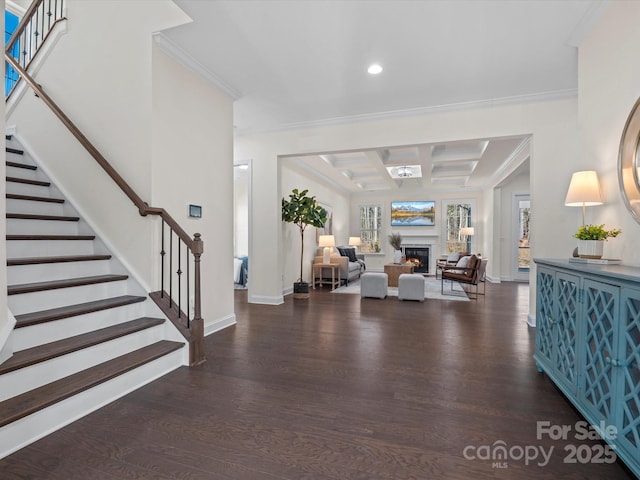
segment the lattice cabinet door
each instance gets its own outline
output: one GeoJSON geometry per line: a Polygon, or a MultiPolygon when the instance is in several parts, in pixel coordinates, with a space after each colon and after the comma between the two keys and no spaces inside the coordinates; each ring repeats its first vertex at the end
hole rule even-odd
{"type": "Polygon", "coordinates": [[[535,356],[538,368],[541,372],[552,365],[554,341],[554,330],[555,282],[555,271],[542,267],[538,267],[537,272],[536,333],[536,351],[535,356]]]}
{"type": "Polygon", "coordinates": [[[618,389],[616,422],[618,439],[621,447],[627,450],[633,459],[640,459],[640,290],[623,288],[621,294],[621,306],[619,352],[616,363],[618,374],[618,389]]]}
{"type": "Polygon", "coordinates": [[[579,326],[578,317],[580,306],[578,302],[579,296],[580,277],[564,273],[558,271],[555,282],[556,290],[555,294],[556,302],[554,315],[555,325],[554,339],[555,347],[552,360],[557,379],[573,394],[577,394],[578,382],[578,365],[577,354],[579,326]]]}
{"type": "Polygon", "coordinates": [[[578,396],[597,423],[603,420],[610,424],[614,421],[613,413],[615,394],[615,365],[617,356],[618,322],[620,287],[614,286],[585,278],[583,285],[584,289],[584,302],[582,319],[584,330],[582,338],[582,346],[584,355],[582,359],[583,385],[578,396]]]}

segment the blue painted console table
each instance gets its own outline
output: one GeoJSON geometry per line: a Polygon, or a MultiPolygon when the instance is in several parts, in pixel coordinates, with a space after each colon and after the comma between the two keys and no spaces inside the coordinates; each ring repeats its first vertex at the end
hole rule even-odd
{"type": "Polygon", "coordinates": [[[546,373],[593,427],[605,425],[615,427],[615,434],[604,440],[615,447],[616,453],[640,479],[640,268],[617,265],[598,265],[573,263],[563,259],[533,259],[537,265],[536,350],[534,357],[539,370],[546,373]]]}

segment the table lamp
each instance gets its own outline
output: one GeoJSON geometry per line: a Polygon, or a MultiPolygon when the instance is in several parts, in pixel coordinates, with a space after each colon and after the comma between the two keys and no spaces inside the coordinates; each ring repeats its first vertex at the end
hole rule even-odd
{"type": "Polygon", "coordinates": [[[594,171],[581,171],[573,173],[565,201],[565,206],[577,206],[582,207],[582,225],[585,226],[585,207],[599,205],[603,204],[597,173],[594,171]]]}
{"type": "Polygon", "coordinates": [[[330,262],[331,247],[335,247],[335,239],[334,235],[319,235],[319,247],[324,247],[323,254],[323,264],[329,264],[330,262]]]}

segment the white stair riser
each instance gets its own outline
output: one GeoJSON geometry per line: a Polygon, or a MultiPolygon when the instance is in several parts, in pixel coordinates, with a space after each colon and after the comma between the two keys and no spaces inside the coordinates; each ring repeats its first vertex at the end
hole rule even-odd
{"type": "Polygon", "coordinates": [[[12,199],[6,199],[6,211],[12,213],[42,214],[45,215],[64,215],[63,204],[47,202],[12,199]]]}
{"type": "Polygon", "coordinates": [[[55,308],[113,297],[127,294],[127,286],[126,281],[117,281],[99,284],[30,293],[8,296],[9,308],[14,315],[55,308]]]}
{"type": "Polygon", "coordinates": [[[0,401],[4,400],[86,369],[161,340],[163,333],[163,325],[155,327],[131,334],[40,363],[5,374],[0,376],[0,401]]]}
{"type": "Polygon", "coordinates": [[[12,333],[11,339],[14,351],[18,351],[88,332],[122,323],[140,317],[147,316],[145,302],[152,301],[148,298],[146,301],[72,317],[15,329],[12,333]]]}
{"type": "Polygon", "coordinates": [[[0,428],[0,459],[88,414],[180,367],[183,353],[178,350],[93,388],[15,422],[4,427],[0,428]]]}
{"type": "MultiPolygon", "coordinates": [[[[44,178],[38,170],[34,170],[17,167],[13,167],[8,165],[6,167],[6,176],[11,177],[27,179],[49,181],[44,178]]],[[[25,164],[27,163],[20,160],[22,159],[13,160],[7,159],[19,163],[25,164]]]]}
{"type": "Polygon", "coordinates": [[[78,222],[74,221],[62,221],[19,219],[10,219],[7,219],[6,230],[7,228],[7,234],[47,234],[70,235],[78,235],[78,222]]]}
{"type": "Polygon", "coordinates": [[[43,257],[50,256],[64,256],[89,255],[94,253],[94,242],[91,240],[12,240],[7,242],[7,258],[43,257]]]}
{"type": "Polygon", "coordinates": [[[60,280],[64,279],[100,275],[111,273],[111,263],[107,260],[102,260],[98,261],[68,262],[63,263],[31,265],[11,266],[7,268],[8,285],[13,285],[29,283],[40,281],[60,280]]]}
{"type": "Polygon", "coordinates": [[[45,186],[32,185],[28,184],[12,182],[6,182],[6,193],[25,195],[43,197],[51,198],[52,197],[50,188],[45,186]]]}

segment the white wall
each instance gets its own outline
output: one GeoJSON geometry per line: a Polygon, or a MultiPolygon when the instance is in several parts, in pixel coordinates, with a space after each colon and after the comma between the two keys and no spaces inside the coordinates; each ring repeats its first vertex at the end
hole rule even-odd
{"type": "Polygon", "coordinates": [[[412,244],[411,236],[420,236],[424,235],[433,236],[429,241],[433,246],[430,252],[432,258],[436,258],[445,253],[446,247],[445,243],[446,233],[444,229],[445,223],[444,205],[455,201],[472,204],[472,218],[475,234],[472,240],[472,251],[476,253],[483,242],[483,233],[484,229],[481,224],[482,198],[482,191],[463,191],[456,193],[431,192],[426,190],[422,193],[401,194],[397,192],[373,193],[353,196],[351,204],[351,222],[352,228],[351,235],[359,236],[359,224],[360,206],[367,205],[382,205],[383,209],[381,236],[381,244],[383,256],[367,256],[367,265],[371,264],[377,268],[385,264],[393,262],[393,250],[388,241],[388,235],[392,232],[400,233],[403,237],[403,243],[412,244]],[[434,226],[426,227],[391,227],[390,208],[391,201],[419,201],[421,200],[436,201],[436,220],[434,226]]]}
{"type": "MultiPolygon", "coordinates": [[[[599,175],[605,204],[597,207],[587,207],[587,223],[603,223],[609,228],[621,228],[622,233],[618,238],[608,240],[605,244],[604,257],[622,258],[627,265],[640,266],[640,250],[637,245],[640,234],[640,225],[634,221],[624,205],[619,189],[617,173],[617,155],[623,128],[632,107],[640,95],[640,30],[638,26],[640,19],[640,2],[613,2],[600,21],[579,47],[579,104],[580,148],[579,155],[572,163],[574,170],[595,169],[599,175]]],[[[580,212],[576,210],[573,225],[580,224],[580,212]]]]}
{"type": "MultiPolygon", "coordinates": [[[[279,155],[332,151],[416,144],[455,140],[532,134],[531,153],[532,202],[536,202],[532,222],[534,255],[547,256],[563,256],[574,247],[573,230],[570,220],[576,212],[563,206],[567,183],[572,171],[567,160],[576,157],[576,131],[577,99],[555,100],[452,111],[335,126],[330,126],[290,131],[241,136],[236,137],[234,156],[238,159],[253,158],[254,177],[262,179],[253,186],[254,220],[253,224],[252,283],[255,292],[264,302],[281,297],[282,256],[273,256],[274,245],[282,251],[279,187],[277,159],[279,155]]],[[[493,241],[485,237],[485,242],[489,242],[485,251],[493,251],[493,241]]],[[[531,296],[536,294],[534,285],[531,296]]]]}
{"type": "MultiPolygon", "coordinates": [[[[349,195],[330,187],[323,182],[312,178],[307,174],[296,169],[288,159],[281,159],[281,187],[280,198],[289,198],[289,195],[294,188],[300,191],[307,189],[310,196],[315,196],[317,201],[323,206],[331,210],[333,217],[333,233],[337,246],[347,245],[350,228],[349,221],[349,195]]],[[[281,222],[282,228],[283,263],[282,268],[283,275],[282,286],[284,293],[290,293],[294,283],[300,276],[300,253],[301,247],[300,230],[296,225],[281,222]]],[[[306,282],[311,282],[311,266],[318,249],[316,227],[309,226],[305,229],[304,238],[304,246],[302,266],[303,278],[306,282]]]]}
{"type": "Polygon", "coordinates": [[[154,46],[153,50],[152,113],[152,144],[151,205],[164,207],[189,234],[201,233],[204,244],[204,252],[201,258],[202,282],[202,308],[205,327],[234,318],[233,291],[233,188],[232,103],[231,99],[197,75],[154,46]],[[188,204],[202,206],[202,218],[188,218],[188,204]]]}

